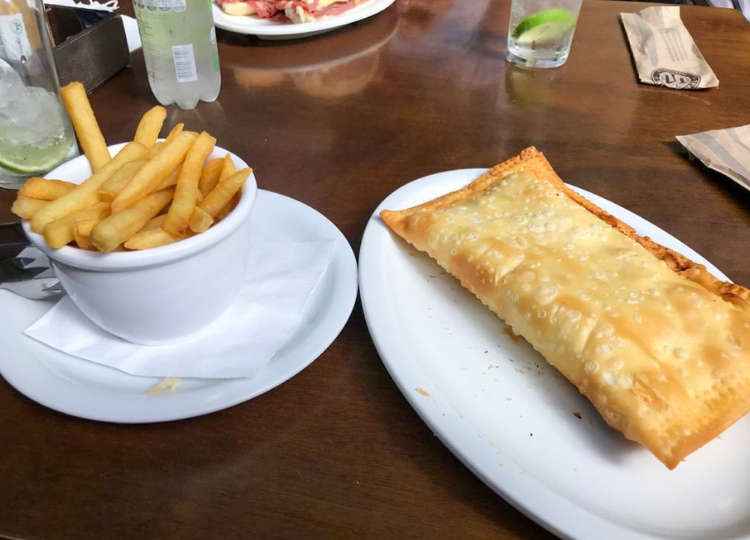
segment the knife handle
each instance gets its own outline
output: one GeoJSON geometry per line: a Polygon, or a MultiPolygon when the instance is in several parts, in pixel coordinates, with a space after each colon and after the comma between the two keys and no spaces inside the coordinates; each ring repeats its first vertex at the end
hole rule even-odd
{"type": "Polygon", "coordinates": [[[25,234],[19,222],[0,224],[0,258],[7,258],[15,256],[21,249],[30,245],[30,243],[25,234]]]}

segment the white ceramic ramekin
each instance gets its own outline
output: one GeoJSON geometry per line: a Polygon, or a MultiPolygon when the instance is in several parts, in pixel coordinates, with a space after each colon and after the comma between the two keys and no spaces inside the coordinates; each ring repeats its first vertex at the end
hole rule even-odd
{"type": "MultiPolygon", "coordinates": [[[[77,307],[92,321],[109,332],[133,343],[149,345],[164,345],[186,340],[223,314],[238,294],[246,272],[249,256],[250,215],[257,196],[256,178],[252,174],[244,186],[239,204],[226,218],[203,233],[168,245],[143,251],[100,253],[67,246],[55,250],[49,247],[42,236],[32,232],[28,222],[24,221],[23,227],[32,244],[48,256],[63,287],[77,307]]],[[[87,159],[81,156],[51,171],[46,177],[80,183],[92,174],[87,159]]],[[[230,153],[237,170],[248,166],[245,162],[230,153]]],[[[217,147],[209,158],[222,157],[228,152],[217,147]]],[[[125,144],[110,146],[110,152],[115,155],[125,144]]]]}

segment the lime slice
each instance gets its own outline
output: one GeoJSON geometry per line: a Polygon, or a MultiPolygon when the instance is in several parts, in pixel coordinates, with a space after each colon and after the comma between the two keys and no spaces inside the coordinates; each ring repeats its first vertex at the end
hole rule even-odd
{"type": "Polygon", "coordinates": [[[513,30],[512,36],[519,45],[528,45],[535,42],[543,42],[555,40],[559,38],[566,32],[575,26],[576,20],[572,13],[566,9],[562,8],[554,8],[538,12],[522,20],[513,30]]]}
{"type": "Polygon", "coordinates": [[[0,167],[9,171],[26,176],[46,173],[66,159],[71,153],[71,141],[63,139],[55,144],[42,147],[38,147],[30,145],[13,146],[0,142],[0,167]]]}

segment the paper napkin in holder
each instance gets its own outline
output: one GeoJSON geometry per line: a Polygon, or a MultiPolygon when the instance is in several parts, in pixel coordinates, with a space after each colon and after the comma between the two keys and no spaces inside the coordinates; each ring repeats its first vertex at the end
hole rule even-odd
{"type": "Polygon", "coordinates": [[[718,87],[719,80],[705,60],[681,19],[679,6],[648,7],[637,13],[620,13],[638,72],[639,79],[642,83],[678,89],[700,89],[718,87]]]}
{"type": "Polygon", "coordinates": [[[236,300],[220,318],[188,341],[167,346],[146,346],[130,343],[105,331],[86,318],[67,296],[25,331],[26,335],[53,348],[79,358],[118,369],[132,375],[162,377],[235,378],[251,377],[264,368],[278,350],[288,343],[301,319],[305,303],[327,268],[334,248],[334,241],[326,240],[303,242],[276,241],[255,237],[246,279],[236,300]]]}
{"type": "Polygon", "coordinates": [[[724,174],[746,189],[750,190],[750,125],[704,132],[676,137],[681,144],[709,168],[724,174]]]}

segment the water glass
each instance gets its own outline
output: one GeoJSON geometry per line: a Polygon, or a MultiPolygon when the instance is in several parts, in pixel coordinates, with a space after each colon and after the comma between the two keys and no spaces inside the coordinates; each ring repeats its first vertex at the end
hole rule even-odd
{"type": "Polygon", "coordinates": [[[581,6],[583,0],[512,0],[508,38],[508,47],[506,57],[509,61],[522,67],[537,68],[551,68],[563,65],[568,58],[581,6]]]}
{"type": "Polygon", "coordinates": [[[52,49],[42,0],[0,0],[0,187],[18,189],[29,177],[43,175],[63,162],[78,154],[74,132],[60,97],[58,79],[52,55],[52,49]]]}

